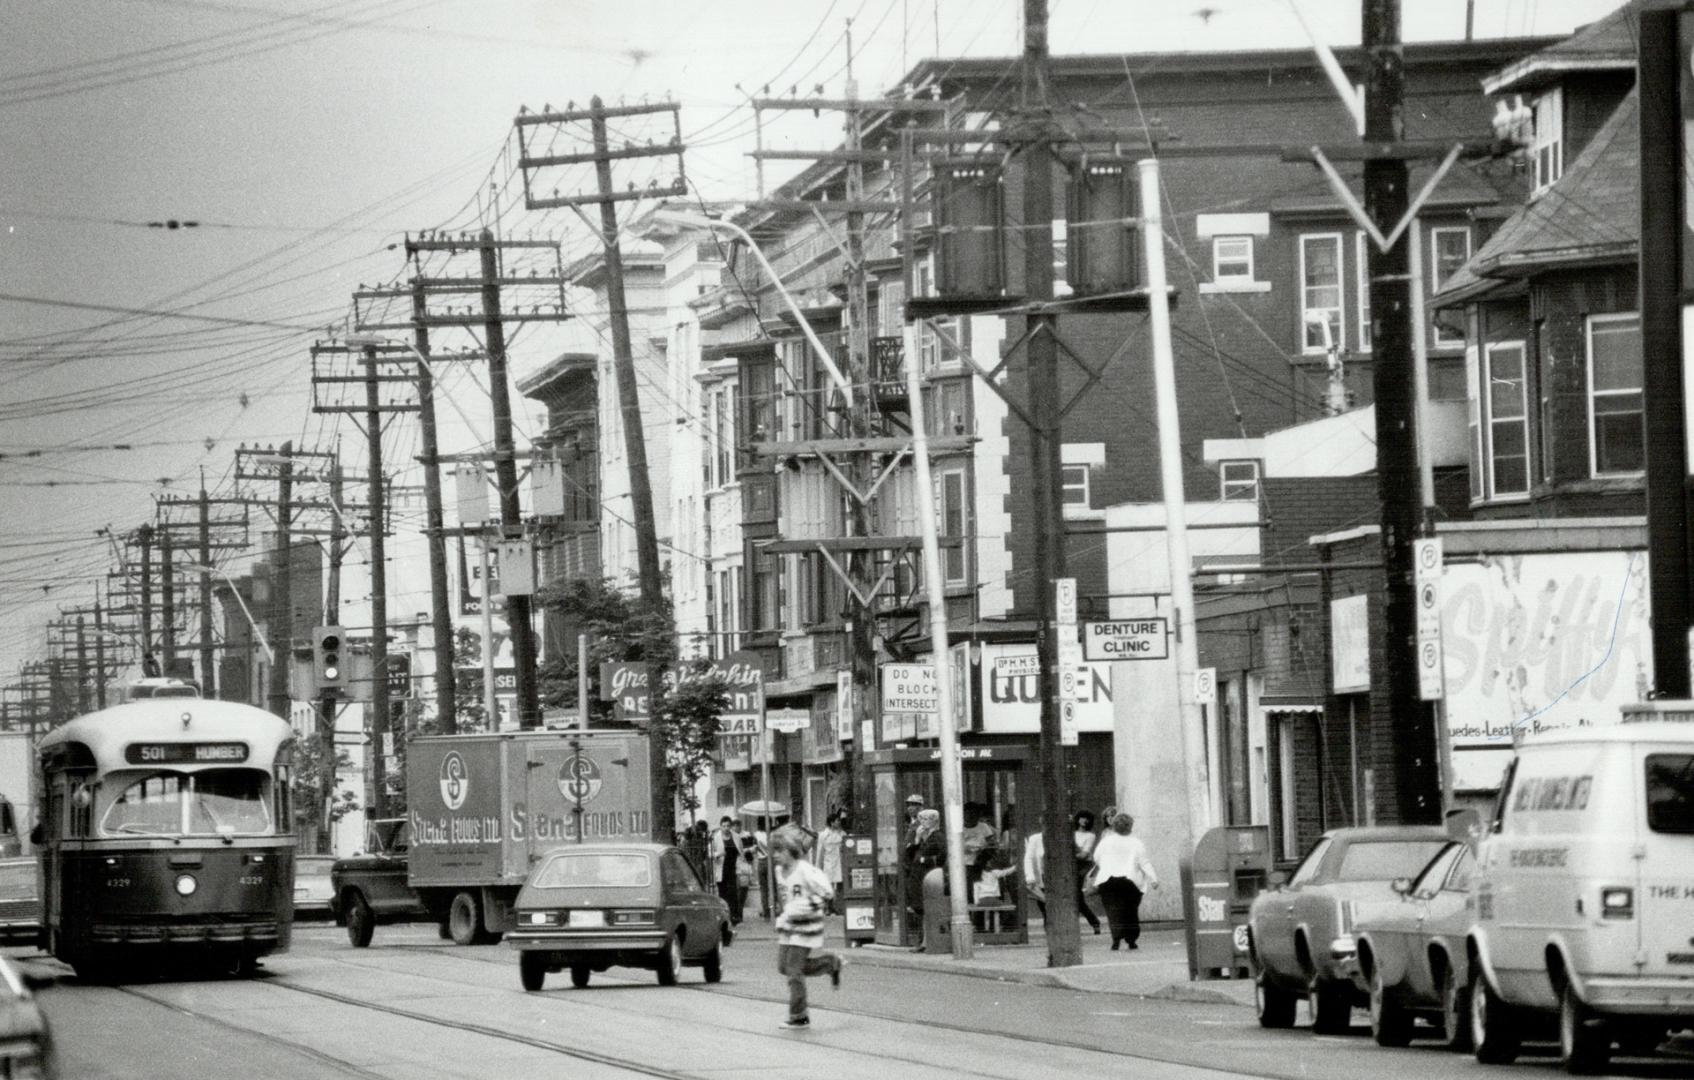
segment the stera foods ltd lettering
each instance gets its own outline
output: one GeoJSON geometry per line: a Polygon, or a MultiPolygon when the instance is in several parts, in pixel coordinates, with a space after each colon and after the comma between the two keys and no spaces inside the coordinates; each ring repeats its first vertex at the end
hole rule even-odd
{"type": "Polygon", "coordinates": [[[412,842],[413,846],[488,843],[498,843],[501,838],[501,823],[497,816],[449,815],[431,818],[415,811],[411,815],[412,842]]]}
{"type": "Polygon", "coordinates": [[[580,815],[573,812],[532,814],[526,803],[518,802],[510,808],[510,823],[513,841],[533,839],[576,839],[579,818],[583,838],[621,838],[647,835],[651,829],[650,813],[643,810],[609,810],[603,811],[583,810],[580,815]]]}

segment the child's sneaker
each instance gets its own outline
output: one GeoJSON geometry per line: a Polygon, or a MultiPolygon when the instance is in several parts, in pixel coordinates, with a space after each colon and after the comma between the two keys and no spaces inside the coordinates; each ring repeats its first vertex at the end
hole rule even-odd
{"type": "Polygon", "coordinates": [[[845,962],[841,956],[837,955],[833,957],[833,964],[830,973],[830,978],[832,989],[839,990],[841,983],[841,977],[845,962]]]}
{"type": "Polygon", "coordinates": [[[792,1029],[800,1029],[809,1028],[810,1022],[808,1017],[790,1018],[783,1022],[782,1027],[792,1029]]]}

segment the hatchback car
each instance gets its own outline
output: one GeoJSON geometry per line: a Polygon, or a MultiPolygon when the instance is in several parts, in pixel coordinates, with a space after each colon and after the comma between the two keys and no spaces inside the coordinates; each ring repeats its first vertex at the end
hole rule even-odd
{"type": "Polygon", "coordinates": [[[1320,838],[1287,881],[1256,897],[1249,912],[1249,941],[1260,1025],[1271,1028],[1292,1026],[1298,998],[1306,996],[1315,1031],[1322,1033],[1346,1032],[1350,1027],[1352,1007],[1365,1001],[1352,980],[1350,968],[1356,947],[1351,922],[1354,901],[1393,898],[1392,881],[1417,874],[1450,839],[1443,829],[1434,826],[1348,828],[1332,830],[1320,838]]]}
{"type": "Polygon", "coordinates": [[[683,966],[699,966],[709,984],[722,980],[723,948],[732,938],[729,907],[704,885],[679,849],[659,844],[572,845],[551,850],[536,864],[516,899],[514,928],[505,939],[519,954],[520,982],[526,991],[540,991],[547,974],[569,969],[574,987],[586,987],[592,974],[616,966],[652,969],[661,985],[674,985],[683,966]]]}

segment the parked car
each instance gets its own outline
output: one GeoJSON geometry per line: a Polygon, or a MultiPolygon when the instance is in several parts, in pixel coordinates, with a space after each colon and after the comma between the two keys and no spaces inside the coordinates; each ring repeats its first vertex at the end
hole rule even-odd
{"type": "Polygon", "coordinates": [[[39,868],[36,858],[32,855],[0,859],[0,939],[8,942],[35,944],[42,936],[39,868]]]}
{"type": "Polygon", "coordinates": [[[675,847],[654,844],[574,845],[551,850],[536,865],[516,898],[515,928],[505,938],[519,953],[520,982],[526,991],[540,991],[547,974],[569,969],[574,987],[587,987],[592,972],[603,972],[616,965],[655,970],[660,985],[674,985],[682,966],[700,966],[708,983],[722,980],[724,946],[732,940],[729,906],[703,884],[683,854],[675,847]]]}
{"type": "Polygon", "coordinates": [[[1526,737],[1508,769],[1493,819],[1479,846],[1475,893],[1476,919],[1466,942],[1471,952],[1471,1022],[1476,1058],[1485,1063],[1507,1063],[1517,1056],[1525,1028],[1557,1017],[1561,1062],[1570,1073],[1600,1072],[1618,1044],[1627,1053],[1652,1052],[1671,1030],[1694,1026],[1694,723],[1651,721],[1560,730],[1526,737]]]}
{"type": "Polygon", "coordinates": [[[336,859],[332,856],[307,855],[295,857],[294,911],[296,919],[321,918],[330,918],[332,914],[332,900],[335,894],[332,878],[332,869],[336,859]]]}
{"type": "Polygon", "coordinates": [[[374,820],[368,824],[366,848],[348,858],[336,860],[331,868],[332,914],[338,924],[346,927],[351,944],[359,949],[370,945],[377,922],[427,916],[429,912],[407,882],[410,832],[407,818],[374,820]]]}
{"type": "Polygon", "coordinates": [[[1372,1033],[1381,1046],[1404,1046],[1413,1038],[1415,1019],[1426,1018],[1436,1026],[1448,1047],[1461,1051],[1470,1050],[1468,990],[1469,970],[1465,942],[1474,914],[1471,891],[1475,872],[1475,856],[1469,842],[1455,841],[1443,848],[1416,877],[1393,881],[1394,900],[1357,902],[1354,909],[1355,963],[1358,978],[1368,993],[1372,1033]]]}
{"type": "Polygon", "coordinates": [[[50,1025],[21,974],[10,959],[0,956],[0,1031],[5,1033],[0,1042],[0,1076],[39,1078],[43,1080],[55,1080],[59,1073],[50,1025]]]}
{"type": "Polygon", "coordinates": [[[1354,901],[1392,898],[1391,882],[1417,874],[1449,840],[1439,826],[1418,827],[1340,828],[1323,834],[1285,883],[1279,874],[1272,874],[1273,888],[1256,897],[1249,912],[1249,953],[1254,973],[1259,1023],[1268,1028],[1291,1027],[1298,1000],[1306,997],[1315,1030],[1324,1034],[1348,1031],[1353,1005],[1365,1003],[1348,970],[1356,949],[1350,916],[1354,901]]]}

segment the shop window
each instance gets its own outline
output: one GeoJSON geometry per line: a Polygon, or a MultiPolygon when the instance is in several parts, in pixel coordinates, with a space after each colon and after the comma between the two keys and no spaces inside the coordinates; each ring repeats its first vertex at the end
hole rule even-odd
{"type": "Polygon", "coordinates": [[[1590,316],[1587,321],[1590,451],[1591,474],[1595,477],[1637,473],[1644,467],[1643,374],[1639,319],[1635,313],[1590,316]]]}
{"type": "Polygon", "coordinates": [[[1332,349],[1345,349],[1342,322],[1342,236],[1336,233],[1307,235],[1299,237],[1299,253],[1301,293],[1302,352],[1323,354],[1332,349]]]}
{"type": "Polygon", "coordinates": [[[1562,176],[1564,161],[1562,141],[1562,89],[1555,88],[1536,99],[1533,106],[1534,132],[1531,147],[1531,158],[1533,166],[1533,194],[1538,196],[1562,176]]]}
{"type": "Polygon", "coordinates": [[[1258,497],[1260,471],[1259,462],[1254,460],[1220,462],[1220,497],[1222,501],[1256,501],[1258,497]]]}
{"type": "MultiPolygon", "coordinates": [[[[1430,293],[1436,292],[1469,260],[1471,253],[1471,234],[1468,226],[1434,228],[1430,232],[1430,293]]],[[[1438,319],[1433,324],[1433,345],[1437,348],[1461,348],[1464,344],[1464,335],[1438,319]]]]}
{"type": "Polygon", "coordinates": [[[1484,351],[1486,387],[1486,418],[1488,498],[1509,498],[1527,495],[1529,487],[1527,409],[1524,343],[1491,343],[1484,351]]]}
{"type": "Polygon", "coordinates": [[[1254,264],[1253,239],[1249,236],[1215,236],[1213,240],[1213,260],[1212,275],[1215,282],[1244,282],[1254,280],[1254,264]]]}

